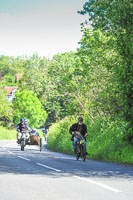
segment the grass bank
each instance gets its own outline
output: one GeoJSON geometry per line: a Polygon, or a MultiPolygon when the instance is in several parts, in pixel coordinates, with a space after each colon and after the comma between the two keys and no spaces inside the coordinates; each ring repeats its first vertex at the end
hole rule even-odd
{"type": "MultiPolygon", "coordinates": [[[[97,160],[116,162],[123,163],[128,163],[133,164],[133,145],[131,144],[126,143],[123,139],[124,135],[126,134],[126,130],[127,124],[123,121],[120,119],[113,120],[111,119],[96,119],[92,122],[86,115],[85,120],[85,122],[87,126],[88,132],[87,143],[86,141],[88,156],[86,157],[97,160]]],[[[75,118],[66,118],[61,121],[57,123],[52,125],[49,130],[48,137],[48,142],[47,147],[52,150],[61,152],[69,154],[73,154],[72,141],[70,140],[71,136],[69,133],[69,128],[72,124],[76,122],[78,120],[75,118]]]]}
{"type": "Polygon", "coordinates": [[[15,129],[10,130],[4,127],[1,127],[0,125],[0,140],[12,140],[16,139],[16,133],[17,133],[15,129]]]}
{"type": "MultiPolygon", "coordinates": [[[[13,129],[11,130],[4,127],[0,126],[0,140],[16,140],[16,135],[17,133],[16,129],[13,129]]],[[[38,129],[37,131],[39,132],[41,138],[42,136],[43,138],[43,132],[42,131],[38,129]]]]}

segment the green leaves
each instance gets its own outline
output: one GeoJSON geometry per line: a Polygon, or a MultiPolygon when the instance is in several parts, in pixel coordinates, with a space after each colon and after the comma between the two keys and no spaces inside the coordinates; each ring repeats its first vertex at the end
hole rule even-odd
{"type": "Polygon", "coordinates": [[[12,120],[13,116],[13,110],[12,105],[8,100],[6,97],[6,93],[1,84],[0,86],[0,119],[7,120],[12,120]]]}
{"type": "MultiPolygon", "coordinates": [[[[86,55],[90,56],[92,61],[94,60],[93,64],[103,64],[107,69],[113,73],[113,79],[112,79],[115,84],[113,91],[116,91],[117,95],[117,99],[119,99],[119,110],[123,116],[126,121],[130,122],[129,129],[131,130],[132,124],[131,126],[132,120],[132,103],[133,99],[131,94],[132,94],[133,83],[131,83],[133,71],[132,66],[132,57],[133,47],[132,43],[133,33],[132,19],[133,1],[131,0],[118,1],[112,0],[114,1],[102,0],[88,0],[83,6],[83,11],[79,12],[82,14],[89,14],[89,20],[93,28],[93,32],[98,32],[99,29],[104,36],[105,34],[105,38],[108,38],[105,43],[105,48],[103,48],[103,41],[102,43],[93,36],[97,40],[95,44],[91,38],[92,45],[86,46],[89,42],[91,37],[87,29],[84,29],[84,33],[83,37],[81,41],[81,49],[83,53],[85,53],[84,46],[86,50],[86,55]],[[106,60],[104,61],[101,56],[103,55],[106,60]],[[97,49],[98,55],[97,57],[95,53],[97,49]],[[110,62],[106,62],[107,59],[110,62]],[[100,45],[101,47],[101,53],[100,50],[100,45]],[[100,54],[100,59],[98,58],[100,54]],[[96,58],[94,58],[95,54],[96,58]]],[[[83,27],[82,30],[83,32],[83,27]]]]}
{"type": "Polygon", "coordinates": [[[44,125],[45,122],[47,117],[47,114],[39,100],[33,92],[25,91],[21,92],[17,92],[16,94],[16,98],[14,103],[15,111],[15,122],[18,123],[20,119],[21,118],[25,118],[27,119],[30,126],[33,127],[39,127],[43,125],[44,125]]]}

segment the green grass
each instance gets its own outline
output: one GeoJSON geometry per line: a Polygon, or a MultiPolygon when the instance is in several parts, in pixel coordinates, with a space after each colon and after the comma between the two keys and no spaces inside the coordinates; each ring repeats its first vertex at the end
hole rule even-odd
{"type": "MultiPolygon", "coordinates": [[[[11,130],[4,127],[0,126],[0,140],[16,140],[16,136],[17,132],[16,129],[13,129],[11,130]]],[[[43,137],[43,132],[41,130],[37,129],[37,130],[40,134],[40,138],[41,136],[43,139],[44,135],[43,137]]]]}
{"type": "Polygon", "coordinates": [[[1,127],[0,125],[0,140],[12,140],[16,139],[16,135],[17,133],[15,129],[10,130],[4,127],[1,127]]]}

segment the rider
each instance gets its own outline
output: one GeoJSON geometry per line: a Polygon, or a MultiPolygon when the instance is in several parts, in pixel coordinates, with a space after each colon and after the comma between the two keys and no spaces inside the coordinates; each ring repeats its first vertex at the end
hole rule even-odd
{"type": "MultiPolygon", "coordinates": [[[[19,145],[21,137],[21,133],[24,131],[26,131],[30,132],[31,130],[28,124],[28,123],[25,122],[25,119],[20,119],[20,123],[17,124],[16,129],[18,131],[17,136],[17,142],[19,145]]],[[[28,137],[28,135],[26,134],[27,139],[28,137]]]]}
{"type": "Polygon", "coordinates": [[[73,141],[73,145],[74,153],[76,153],[76,147],[77,139],[74,135],[75,131],[79,132],[83,135],[83,139],[85,144],[85,148],[86,154],[88,154],[86,150],[86,145],[85,138],[88,134],[87,133],[87,128],[85,124],[83,123],[83,119],[84,118],[80,117],[78,118],[78,122],[74,124],[70,127],[69,132],[72,136],[71,140],[73,141]]]}
{"type": "Polygon", "coordinates": [[[30,133],[31,136],[36,135],[36,136],[40,136],[40,134],[38,133],[36,128],[32,128],[32,131],[30,133]]]}
{"type": "Polygon", "coordinates": [[[43,131],[45,142],[47,139],[47,135],[48,129],[45,128],[43,131]]]}
{"type": "Polygon", "coordinates": [[[24,119],[26,125],[29,126],[28,121],[27,119],[24,119]]]}

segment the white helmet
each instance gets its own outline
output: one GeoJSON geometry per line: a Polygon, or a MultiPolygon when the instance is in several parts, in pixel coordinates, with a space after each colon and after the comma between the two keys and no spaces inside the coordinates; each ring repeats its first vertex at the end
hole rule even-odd
{"type": "Polygon", "coordinates": [[[37,131],[36,128],[32,128],[32,131],[35,132],[37,131]]]}

